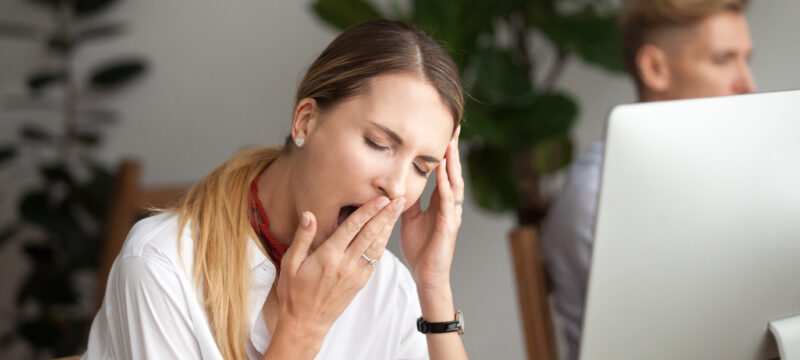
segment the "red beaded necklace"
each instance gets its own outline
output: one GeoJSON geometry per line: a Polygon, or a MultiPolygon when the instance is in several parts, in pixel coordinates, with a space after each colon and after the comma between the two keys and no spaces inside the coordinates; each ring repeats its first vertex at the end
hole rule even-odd
{"type": "Polygon", "coordinates": [[[258,235],[261,242],[266,251],[278,270],[279,271],[282,257],[290,245],[278,243],[274,236],[270,231],[269,220],[262,204],[258,197],[258,177],[257,175],[251,184],[251,190],[249,198],[249,203],[252,214],[250,218],[252,227],[258,235]]]}

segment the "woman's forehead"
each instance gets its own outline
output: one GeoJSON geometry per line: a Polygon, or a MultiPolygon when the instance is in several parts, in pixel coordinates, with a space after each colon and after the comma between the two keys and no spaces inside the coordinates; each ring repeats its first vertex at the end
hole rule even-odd
{"type": "Polygon", "coordinates": [[[366,87],[364,92],[350,99],[344,106],[349,107],[350,118],[360,125],[375,128],[382,131],[387,130],[395,133],[407,143],[414,146],[433,145],[438,145],[444,150],[454,130],[454,123],[449,108],[444,104],[435,88],[431,85],[414,76],[393,75],[374,77],[370,82],[370,86],[366,87]]]}

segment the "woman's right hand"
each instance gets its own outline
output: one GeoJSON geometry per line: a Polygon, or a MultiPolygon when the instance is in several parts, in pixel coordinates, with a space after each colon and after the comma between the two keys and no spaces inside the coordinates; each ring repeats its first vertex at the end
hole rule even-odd
{"type": "Polygon", "coordinates": [[[325,336],[332,325],[368,281],[374,269],[361,255],[377,260],[381,258],[392,230],[404,207],[405,201],[402,197],[392,201],[382,196],[365,203],[345,220],[327,240],[309,254],[309,249],[317,231],[317,221],[311,212],[304,212],[292,243],[283,257],[277,288],[279,310],[275,332],[265,358],[270,354],[290,354],[279,349],[286,345],[293,358],[313,358],[319,350],[325,336]]]}

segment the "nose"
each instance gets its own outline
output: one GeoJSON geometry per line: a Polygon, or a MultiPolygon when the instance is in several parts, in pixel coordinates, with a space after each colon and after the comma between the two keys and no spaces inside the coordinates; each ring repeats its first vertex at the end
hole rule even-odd
{"type": "Polygon", "coordinates": [[[382,195],[386,196],[391,199],[394,199],[400,197],[405,197],[406,193],[406,180],[408,176],[409,170],[402,167],[397,167],[397,168],[379,175],[374,179],[374,185],[382,195]]]}
{"type": "Polygon", "coordinates": [[[748,63],[744,61],[739,67],[739,71],[737,80],[734,85],[734,93],[739,94],[743,94],[750,93],[756,91],[756,83],[748,63]]]}

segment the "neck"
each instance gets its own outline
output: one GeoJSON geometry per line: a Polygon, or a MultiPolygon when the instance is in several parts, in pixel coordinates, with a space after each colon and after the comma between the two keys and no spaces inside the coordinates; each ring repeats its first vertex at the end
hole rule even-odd
{"type": "Polygon", "coordinates": [[[270,225],[270,230],[280,244],[291,244],[293,238],[294,230],[297,226],[299,221],[297,214],[294,210],[293,197],[290,188],[290,181],[291,177],[289,163],[286,155],[281,155],[276,159],[259,175],[258,186],[258,198],[263,205],[268,217],[270,225]]]}
{"type": "Polygon", "coordinates": [[[646,90],[648,89],[641,89],[638,94],[639,96],[639,102],[647,102],[660,101],[673,100],[675,99],[669,96],[668,97],[668,93],[662,93],[646,90]]]}

